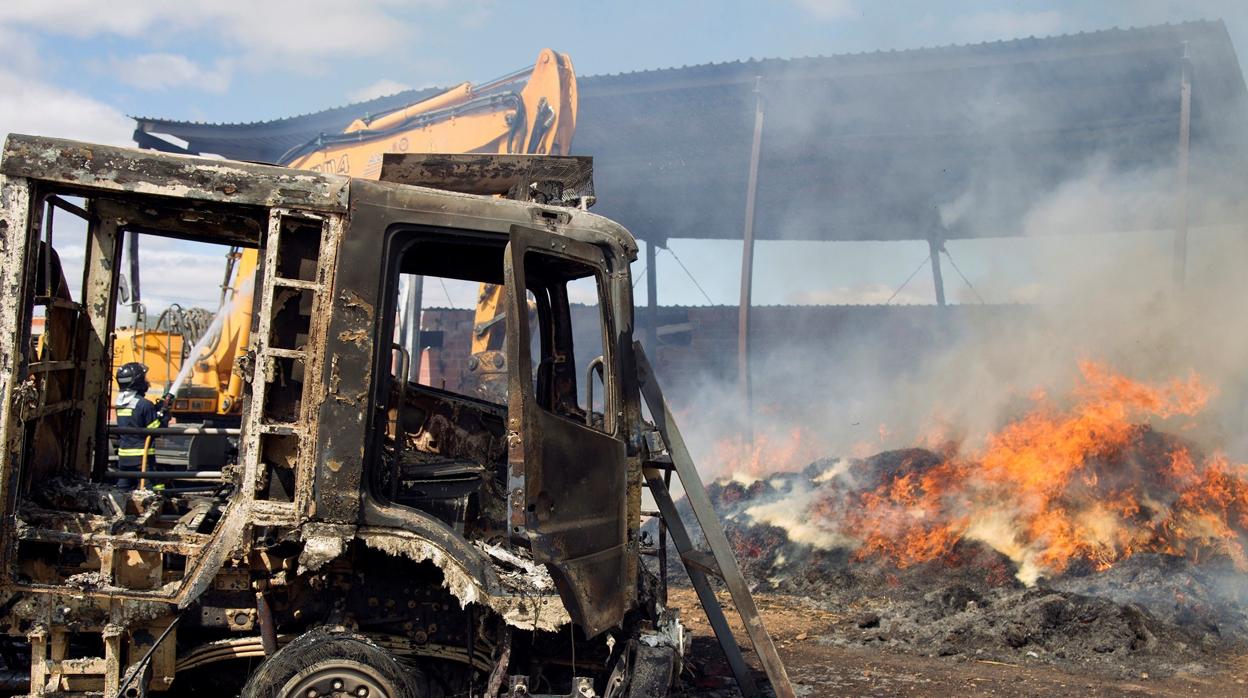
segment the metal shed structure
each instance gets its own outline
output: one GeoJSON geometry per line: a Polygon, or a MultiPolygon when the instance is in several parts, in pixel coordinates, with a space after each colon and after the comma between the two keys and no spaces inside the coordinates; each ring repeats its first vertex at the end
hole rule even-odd
{"type": "MultiPolygon", "coordinates": [[[[1144,220],[1132,210],[1113,218],[1116,231],[1174,229],[1177,278],[1182,278],[1188,225],[1240,224],[1218,219],[1220,208],[1203,202],[1241,199],[1248,191],[1248,90],[1224,22],[1198,22],[946,47],[808,58],[754,60],[579,78],[580,109],[573,153],[594,156],[599,212],[621,222],[647,243],[648,268],[653,268],[655,249],[673,238],[744,239],[739,329],[741,377],[747,387],[753,239],[929,241],[937,302],[944,303],[939,254],[946,239],[1019,236],[1026,202],[1076,175],[1094,157],[1116,171],[1174,171],[1161,194],[1174,203],[1144,220]],[[946,206],[969,194],[976,203],[955,216],[941,215],[946,206]]],[[[427,89],[266,123],[206,124],[140,117],[134,138],[143,147],[180,150],[155,134],[168,134],[187,143],[186,151],[253,160],[274,160],[287,149],[324,133],[340,132],[355,117],[383,112],[437,93],[427,89]]],[[[648,274],[649,318],[657,317],[655,274],[648,274]]]]}
{"type": "MultiPolygon", "coordinates": [[[[623,222],[640,238],[660,242],[668,238],[740,239],[757,104],[765,110],[758,170],[758,214],[761,221],[786,221],[783,229],[760,224],[757,237],[821,240],[926,239],[934,202],[949,201],[977,180],[996,179],[999,186],[1025,190],[1059,181],[1069,167],[1095,151],[1126,167],[1176,161],[1184,74],[1190,75],[1192,145],[1199,155],[1192,163],[1193,184],[1224,173],[1248,137],[1248,92],[1224,23],[1211,21],[971,45],[784,60],[755,60],[581,78],[576,153],[595,156],[600,212],[623,222]],[[1003,167],[999,154],[1013,155],[1003,167]]],[[[289,148],[322,134],[338,132],[359,115],[375,115],[438,93],[433,89],[412,91],[311,114],[258,123],[210,124],[138,117],[135,139],[141,147],[180,150],[152,134],[168,134],[188,143],[185,151],[272,162],[289,148]]],[[[945,230],[947,238],[1010,234],[1010,212],[988,208],[945,230]]]]}

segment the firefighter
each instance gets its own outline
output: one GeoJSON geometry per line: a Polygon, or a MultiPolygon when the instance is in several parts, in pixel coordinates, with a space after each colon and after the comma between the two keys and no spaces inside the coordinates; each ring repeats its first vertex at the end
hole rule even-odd
{"type": "MultiPolygon", "coordinates": [[[[149,385],[146,377],[147,367],[141,363],[133,362],[120,366],[115,377],[121,391],[115,404],[118,427],[157,428],[167,426],[169,395],[157,405],[145,397],[149,385]]],[[[139,434],[120,434],[118,441],[118,466],[120,470],[138,472],[144,464],[148,470],[155,470],[156,458],[152,436],[139,434]]],[[[129,479],[120,479],[116,484],[123,488],[133,488],[136,483],[129,479]]]]}

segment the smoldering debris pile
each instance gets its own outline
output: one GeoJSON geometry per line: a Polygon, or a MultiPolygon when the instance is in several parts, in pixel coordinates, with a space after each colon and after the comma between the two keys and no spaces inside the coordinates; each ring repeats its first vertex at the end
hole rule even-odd
{"type": "MultiPolygon", "coordinates": [[[[1224,653],[1248,642],[1248,587],[1231,556],[1217,555],[1197,560],[1169,553],[1143,552],[1127,555],[1112,564],[1077,554],[1057,573],[1020,581],[1020,555],[1010,556],[964,534],[931,556],[900,558],[877,547],[867,548],[829,507],[861,504],[861,495],[907,478],[937,471],[949,458],[923,449],[908,449],[856,460],[820,460],[798,473],[779,473],[752,481],[720,480],[707,486],[713,503],[724,521],[742,569],[756,591],[791,594],[838,615],[840,621],[819,642],[948,657],[1030,663],[1043,662],[1071,669],[1130,676],[1201,672],[1215,664],[1224,653]],[[870,478],[854,482],[858,497],[849,497],[844,484],[851,473],[870,478]]],[[[1156,444],[1164,435],[1137,429],[1134,442],[1156,444]]],[[[674,583],[680,583],[682,571],[671,568],[674,583]]]]}
{"type": "Polygon", "coordinates": [[[718,481],[709,488],[745,571],[757,589],[794,593],[844,616],[824,642],[878,646],[936,655],[1063,663],[1129,674],[1198,671],[1225,650],[1248,643],[1248,468],[1179,434],[1201,434],[1197,420],[1212,392],[1197,375],[1153,384],[1134,381],[1096,362],[1083,362],[1071,394],[1057,399],[1035,390],[1028,405],[996,432],[979,439],[927,439],[939,448],[889,451],[868,458],[819,460],[800,471],[718,481]]]}

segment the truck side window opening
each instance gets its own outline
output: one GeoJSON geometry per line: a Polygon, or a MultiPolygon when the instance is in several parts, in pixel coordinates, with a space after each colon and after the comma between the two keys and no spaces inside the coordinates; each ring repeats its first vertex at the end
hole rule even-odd
{"type": "MultiPolygon", "coordinates": [[[[104,280],[113,288],[116,304],[109,313],[104,306],[82,307],[87,294],[86,256],[105,253],[92,247],[91,224],[83,215],[100,204],[93,200],[61,196],[50,198],[41,208],[40,241],[35,247],[31,294],[28,298],[31,331],[26,360],[46,367],[60,364],[64,369],[35,371],[33,384],[44,393],[43,404],[60,404],[81,398],[83,387],[69,365],[84,360],[86,322],[108,320],[106,353],[110,364],[103,387],[109,394],[95,421],[104,424],[115,424],[121,391],[115,379],[119,367],[131,362],[146,366],[147,400],[157,403],[172,387],[183,366],[192,362],[168,408],[173,422],[196,423],[217,419],[218,397],[232,377],[233,353],[220,362],[218,349],[237,338],[231,333],[238,321],[229,320],[205,337],[225,296],[217,297],[215,291],[182,293],[181,289],[158,273],[174,261],[182,278],[215,285],[232,249],[230,245],[186,239],[154,227],[140,231],[123,225],[117,229],[113,278],[104,280]],[[141,293],[139,269],[145,270],[146,290],[141,293]]],[[[67,413],[51,413],[32,422],[36,443],[23,488],[54,473],[77,470],[109,485],[119,480],[103,471],[117,467],[118,436],[111,433],[100,443],[107,466],[93,469],[81,460],[84,452],[70,453],[63,438],[49,438],[49,433],[70,431],[67,413]]],[[[234,450],[228,439],[204,436],[192,457],[190,438],[152,438],[152,462],[220,471],[233,457],[234,450]],[[201,449],[212,440],[212,449],[201,449]]]]}
{"type": "Polygon", "coordinates": [[[495,285],[502,281],[502,248],[465,239],[421,238],[406,249],[385,290],[391,323],[387,352],[383,347],[381,375],[388,376],[383,413],[378,416],[377,432],[381,445],[369,476],[374,495],[392,503],[425,511],[454,526],[490,521],[479,513],[487,490],[500,488],[505,481],[507,370],[501,363],[504,324],[495,285]]]}
{"type": "MultiPolygon", "coordinates": [[[[11,301],[15,323],[8,328],[16,350],[8,370],[20,371],[30,406],[8,423],[20,436],[21,448],[6,457],[15,485],[10,504],[17,507],[28,537],[16,546],[21,559],[12,569],[26,582],[55,585],[88,573],[106,585],[155,594],[168,583],[180,582],[189,569],[183,549],[151,550],[141,541],[212,535],[226,505],[223,474],[236,464],[235,426],[218,423],[210,426],[234,433],[192,433],[196,423],[183,407],[214,413],[219,374],[209,353],[229,341],[221,324],[211,332],[213,309],[220,304],[217,287],[226,258],[237,243],[258,244],[261,223],[252,214],[229,217],[228,235],[219,219],[200,211],[109,196],[75,197],[51,188],[30,193],[37,214],[22,231],[6,229],[6,240],[24,253],[20,290],[11,301]],[[107,520],[110,532],[126,528],[136,546],[120,546],[114,559],[91,551],[91,544],[43,540],[49,531],[63,532],[66,520],[107,520]],[[153,421],[172,419],[170,434],[119,434],[118,429],[150,428],[155,410],[170,410],[153,421]],[[134,363],[142,366],[141,380],[117,381],[120,366],[134,363]],[[169,405],[156,406],[184,366],[187,371],[169,405]],[[122,456],[138,456],[148,478],[125,466],[122,456]],[[119,453],[123,436],[137,436],[136,453],[119,453]],[[178,281],[203,282],[184,297],[178,281]],[[159,272],[176,265],[177,281],[159,272]],[[141,293],[139,269],[147,286],[141,293]]],[[[277,370],[280,382],[290,376],[277,370]]]]}
{"type": "Polygon", "coordinates": [[[534,383],[536,402],[543,409],[610,434],[603,411],[607,398],[607,371],[592,374],[594,406],[586,402],[591,388],[586,382],[586,370],[604,352],[606,329],[601,304],[601,280],[593,266],[554,256],[531,252],[525,255],[525,273],[530,292],[536,299],[536,316],[529,326],[533,341],[534,383]]]}
{"type": "Polygon", "coordinates": [[[592,410],[595,414],[595,425],[602,429],[600,421],[605,405],[607,372],[604,366],[590,376],[587,372],[594,361],[600,357],[605,361],[605,339],[607,331],[601,301],[602,295],[599,276],[595,275],[568,281],[567,288],[571,324],[576,356],[576,365],[581,369],[577,377],[584,381],[593,381],[579,387],[578,402],[583,411],[592,410]],[[593,405],[587,403],[592,394],[593,405]]]}
{"type": "MultiPolygon", "coordinates": [[[[392,341],[406,352],[410,365],[407,377],[409,382],[436,388],[502,405],[506,402],[505,384],[501,395],[478,390],[477,372],[470,369],[472,355],[471,342],[475,329],[475,311],[482,282],[426,275],[402,274],[397,291],[397,312],[392,341]],[[408,300],[418,298],[420,307],[409,311],[408,300]],[[414,297],[408,286],[417,287],[414,297]]],[[[391,368],[391,375],[397,377],[403,357],[396,349],[391,368]]]]}

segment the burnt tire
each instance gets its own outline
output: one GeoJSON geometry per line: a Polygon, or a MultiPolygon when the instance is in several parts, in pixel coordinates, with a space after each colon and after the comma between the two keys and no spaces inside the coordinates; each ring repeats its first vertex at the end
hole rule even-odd
{"type": "Polygon", "coordinates": [[[426,685],[421,671],[403,666],[388,652],[365,637],[340,630],[322,628],[310,631],[283,647],[261,664],[242,690],[240,698],[307,698],[314,695],[327,696],[344,694],[364,698],[425,698],[429,694],[421,688],[426,685]]]}

